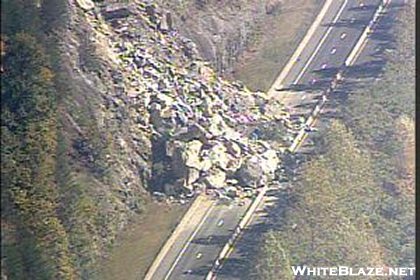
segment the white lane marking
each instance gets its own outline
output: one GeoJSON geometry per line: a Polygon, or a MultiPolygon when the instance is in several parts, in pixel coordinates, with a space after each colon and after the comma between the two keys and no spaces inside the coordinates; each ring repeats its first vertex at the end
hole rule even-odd
{"type": "Polygon", "coordinates": [[[306,33],[303,39],[298,46],[292,56],[288,61],[281,71],[280,75],[276,79],[267,93],[269,95],[273,94],[274,91],[283,88],[282,82],[286,77],[290,71],[293,66],[294,62],[299,57],[313,35],[321,22],[324,18],[328,10],[331,5],[335,0],[326,0],[321,10],[314,21],[311,26],[306,33]]]}
{"type": "Polygon", "coordinates": [[[164,279],[165,280],[169,279],[170,276],[173,271],[181,258],[189,246],[191,242],[197,234],[203,225],[205,221],[212,211],[211,211],[215,206],[217,204],[213,203],[212,205],[201,221],[186,243],[186,244],[178,255],[164,279]]]}
{"type": "MultiPolygon", "coordinates": [[[[330,26],[327,30],[327,32],[325,33],[317,47],[307,62],[297,78],[295,80],[293,83],[293,84],[297,84],[297,83],[303,75],[310,64],[320,49],[322,45],[328,36],[331,31],[333,27],[334,26],[330,26]]],[[[341,7],[339,11],[333,20],[333,24],[337,22],[338,19],[344,10],[345,7],[348,1],[349,0],[345,0],[341,7]]]]}

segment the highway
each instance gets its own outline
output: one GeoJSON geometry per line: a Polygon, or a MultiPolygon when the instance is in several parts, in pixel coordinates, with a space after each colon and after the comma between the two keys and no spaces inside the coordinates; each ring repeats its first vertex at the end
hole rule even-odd
{"type": "Polygon", "coordinates": [[[366,0],[362,1],[354,0],[335,0],[326,14],[316,32],[312,37],[281,83],[274,85],[274,89],[284,89],[281,91],[276,91],[272,94],[294,111],[295,114],[304,115],[311,112],[304,106],[310,104],[319,97],[319,90],[323,90],[327,89],[331,82],[333,77],[343,65],[347,57],[350,53],[367,24],[368,24],[381,0],[366,0]],[[358,2],[364,2],[364,7],[359,6],[358,2]]]}
{"type": "Polygon", "coordinates": [[[191,279],[189,280],[204,278],[210,269],[220,250],[228,240],[245,210],[251,200],[250,199],[246,205],[240,206],[236,203],[231,203],[229,206],[219,202],[207,218],[204,226],[202,226],[195,238],[192,241],[170,275],[168,275],[166,279],[191,279]]]}
{"type": "Polygon", "coordinates": [[[250,205],[251,199],[246,199],[244,205],[240,205],[236,201],[228,202],[213,201],[211,205],[201,221],[196,223],[194,230],[190,232],[190,237],[186,242],[184,237],[177,238],[180,240],[173,246],[178,253],[169,252],[150,278],[155,280],[198,279],[204,279],[207,274],[210,270],[219,252],[228,240],[239,222],[242,216],[250,205]],[[183,247],[178,249],[177,247],[183,247]]]}
{"type": "MultiPolygon", "coordinates": [[[[253,255],[258,248],[261,234],[275,227],[276,222],[281,222],[282,216],[282,210],[281,205],[287,205],[287,198],[284,191],[278,190],[271,190],[248,226],[236,244],[234,249],[223,265],[217,276],[217,279],[224,280],[239,280],[256,279],[255,275],[250,275],[250,269],[253,259],[253,255]]],[[[379,77],[381,68],[385,62],[383,55],[386,48],[390,47],[388,39],[387,30],[397,14],[398,10],[403,4],[404,0],[395,0],[390,3],[386,16],[380,22],[378,27],[371,36],[357,58],[353,66],[348,69],[345,81],[337,90],[337,95],[345,93],[347,86],[353,88],[357,86],[362,86],[370,81],[379,77]]],[[[309,138],[298,150],[297,157],[302,163],[306,158],[303,156],[311,152],[312,146],[310,145],[311,139],[309,138]]],[[[334,104],[328,104],[317,125],[320,127],[327,125],[322,120],[322,116],[334,110],[334,104]]],[[[339,61],[323,59],[319,58],[318,63],[314,63],[314,67],[325,61],[330,65],[339,65],[339,61]]],[[[306,82],[315,76],[315,72],[307,71],[303,76],[307,75],[306,82]]],[[[290,81],[295,79],[298,71],[292,73],[285,84],[290,85],[290,81]]],[[[344,29],[340,28],[336,33],[342,33],[344,29]]],[[[295,169],[299,172],[298,166],[291,166],[295,169]]],[[[359,14],[359,17],[365,17],[366,15],[359,14]]],[[[333,39],[329,47],[335,43],[333,39]]],[[[298,83],[305,83],[301,79],[298,83]]]]}
{"type": "MultiPolygon", "coordinates": [[[[345,60],[355,45],[363,30],[368,24],[381,0],[366,0],[362,1],[350,0],[332,0],[319,25],[315,29],[299,56],[282,80],[275,82],[269,94],[285,103],[291,110],[292,115],[307,116],[311,111],[315,99],[320,97],[319,90],[327,89],[333,76],[344,64],[345,60]],[[364,7],[359,7],[359,2],[364,2],[364,7]]],[[[159,280],[176,279],[204,279],[211,268],[218,254],[231,235],[250,203],[249,200],[246,205],[240,206],[236,203],[230,205],[214,204],[195,228],[188,233],[190,236],[187,241],[185,237],[178,240],[174,246],[176,250],[166,255],[149,279],[159,280]]],[[[257,228],[251,232],[257,236],[244,234],[244,238],[240,240],[237,247],[218,275],[218,279],[252,279],[240,273],[248,272],[247,263],[244,259],[248,252],[248,241],[255,240],[259,234],[259,226],[264,219],[259,216],[252,220],[251,227],[257,228]]],[[[270,205],[270,194],[265,205],[270,205]]],[[[276,194],[274,192],[272,203],[275,203],[276,194]]],[[[372,46],[368,44],[367,49],[371,50],[372,46]]]]}

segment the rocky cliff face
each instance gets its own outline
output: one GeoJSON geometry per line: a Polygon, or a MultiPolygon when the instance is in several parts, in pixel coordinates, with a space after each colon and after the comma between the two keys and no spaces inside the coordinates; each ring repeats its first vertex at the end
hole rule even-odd
{"type": "Polygon", "coordinates": [[[225,0],[199,0],[195,1],[191,0],[175,1],[159,1],[161,5],[170,11],[172,25],[179,30],[180,33],[196,42],[199,51],[203,58],[211,62],[218,74],[228,74],[232,71],[234,64],[239,56],[248,48],[250,44],[257,40],[259,36],[259,32],[261,22],[276,13],[281,9],[282,0],[237,0],[233,1],[225,0]]]}

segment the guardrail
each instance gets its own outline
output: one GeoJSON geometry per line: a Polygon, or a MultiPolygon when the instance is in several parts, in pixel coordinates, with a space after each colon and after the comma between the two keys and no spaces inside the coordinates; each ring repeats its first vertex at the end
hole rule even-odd
{"type": "MultiPolygon", "coordinates": [[[[231,237],[220,252],[218,257],[214,263],[212,268],[205,278],[207,280],[215,280],[217,273],[221,267],[223,261],[231,252],[235,243],[243,230],[252,217],[259,204],[260,204],[268,188],[264,187],[260,192],[247,211],[231,237]]],[[[377,23],[381,13],[385,11],[391,0],[383,0],[375,13],[373,18],[363,32],[352,51],[347,58],[344,64],[345,67],[352,65],[360,53],[367,41],[368,36],[377,23]]],[[[320,100],[314,108],[305,123],[305,126],[311,126],[321,112],[327,100],[327,96],[335,89],[345,69],[340,69],[331,83],[331,85],[325,92],[320,100]]],[[[295,152],[307,135],[305,128],[302,128],[290,146],[289,151],[295,152]]]]}
{"type": "Polygon", "coordinates": [[[215,275],[221,264],[222,259],[228,254],[230,250],[232,250],[234,244],[244,228],[248,224],[252,217],[255,211],[261,202],[267,190],[267,186],[264,186],[259,192],[257,196],[247,210],[245,214],[238,225],[235,229],[233,234],[225,245],[220,252],[212,268],[206,277],[206,280],[214,279],[215,275]]]}
{"type": "MultiPolygon", "coordinates": [[[[369,35],[373,30],[377,23],[381,13],[385,11],[386,7],[390,4],[391,0],[383,0],[378,8],[375,13],[372,19],[362,33],[360,37],[355,46],[345,61],[344,66],[346,67],[350,66],[354,63],[367,41],[369,35]]],[[[345,69],[340,69],[334,78],[329,89],[322,95],[322,98],[317,104],[306,121],[304,127],[310,127],[313,123],[319,114],[322,110],[327,100],[327,96],[334,90],[344,73],[345,69]]],[[[295,152],[305,139],[307,135],[305,128],[302,128],[297,135],[291,145],[289,149],[290,152],[295,152]]]]}

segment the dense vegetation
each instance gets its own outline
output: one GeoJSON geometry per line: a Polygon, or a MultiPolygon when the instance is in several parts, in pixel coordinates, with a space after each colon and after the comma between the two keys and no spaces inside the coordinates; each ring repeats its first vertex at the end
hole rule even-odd
{"type": "Polygon", "coordinates": [[[399,16],[400,20],[393,31],[397,37],[393,52],[387,55],[387,63],[381,79],[366,87],[354,90],[341,108],[341,120],[335,120],[329,126],[323,137],[327,149],[303,166],[299,183],[290,195],[290,201],[280,222],[279,229],[268,232],[264,237],[259,255],[260,260],[256,270],[260,279],[294,279],[290,266],[295,265],[319,266],[328,267],[342,265],[353,267],[414,267],[415,198],[414,193],[414,39],[414,7],[406,7],[399,16]]]}
{"type": "MultiPolygon", "coordinates": [[[[2,42],[1,115],[1,186],[2,205],[1,216],[3,233],[2,238],[2,275],[8,275],[9,279],[73,279],[75,275],[73,259],[69,249],[68,237],[59,214],[59,193],[55,179],[57,139],[57,93],[53,83],[54,75],[51,64],[51,58],[47,53],[45,46],[49,41],[45,34],[50,31],[47,21],[54,22],[59,14],[55,15],[55,0],[48,1],[50,10],[40,10],[35,1],[2,1],[2,29],[1,34],[2,42]]],[[[49,45],[49,53],[53,53],[53,48],[49,45]]]]}

